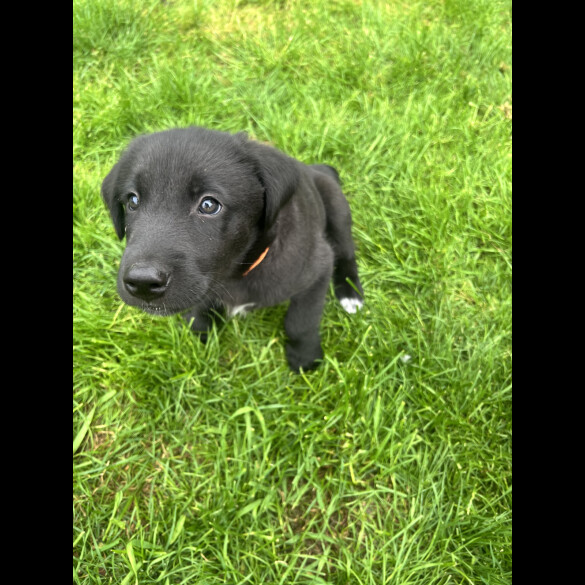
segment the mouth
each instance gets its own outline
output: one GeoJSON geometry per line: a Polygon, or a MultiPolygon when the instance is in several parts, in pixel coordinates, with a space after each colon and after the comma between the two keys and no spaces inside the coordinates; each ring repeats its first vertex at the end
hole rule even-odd
{"type": "Polygon", "coordinates": [[[176,309],[171,307],[154,305],[143,303],[138,307],[145,312],[152,315],[165,317],[173,315],[180,312],[185,309],[176,309]]]}

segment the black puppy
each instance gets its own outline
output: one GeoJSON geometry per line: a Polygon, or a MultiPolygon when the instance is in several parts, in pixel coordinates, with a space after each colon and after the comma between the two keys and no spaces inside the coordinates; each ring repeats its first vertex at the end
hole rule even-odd
{"type": "Polygon", "coordinates": [[[118,274],[118,292],[126,303],[157,315],[181,314],[202,337],[211,326],[214,313],[224,311],[231,316],[253,308],[270,306],[291,299],[284,323],[288,339],[286,354],[292,370],[312,369],[322,357],[319,326],[329,282],[333,278],[335,293],[346,312],[353,313],[363,305],[363,291],[359,281],[351,232],[351,216],[349,206],[341,190],[337,171],[326,165],[306,165],[268,146],[248,139],[246,133],[232,134],[195,127],[160,132],[135,138],[102,183],[102,196],[108,206],[118,237],[128,239],[118,274]]]}

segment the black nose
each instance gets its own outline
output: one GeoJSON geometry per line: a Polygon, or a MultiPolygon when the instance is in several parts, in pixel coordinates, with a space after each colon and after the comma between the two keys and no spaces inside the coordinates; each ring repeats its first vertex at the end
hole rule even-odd
{"type": "Polygon", "coordinates": [[[130,266],[126,271],[123,279],[125,288],[130,294],[143,300],[150,301],[161,297],[165,292],[169,283],[170,275],[166,270],[159,266],[149,263],[138,263],[130,266]]]}

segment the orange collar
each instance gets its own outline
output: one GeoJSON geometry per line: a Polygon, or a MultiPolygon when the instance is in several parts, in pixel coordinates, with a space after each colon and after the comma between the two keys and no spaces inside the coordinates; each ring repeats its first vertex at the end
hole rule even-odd
{"type": "Polygon", "coordinates": [[[268,246],[261,254],[258,258],[243,274],[244,278],[247,275],[263,261],[269,250],[268,246]]]}

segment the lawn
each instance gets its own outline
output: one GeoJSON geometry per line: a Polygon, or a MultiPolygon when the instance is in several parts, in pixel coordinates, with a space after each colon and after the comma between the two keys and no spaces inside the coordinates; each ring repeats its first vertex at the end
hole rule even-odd
{"type": "Polygon", "coordinates": [[[512,582],[511,361],[511,0],[314,0],[192,0],[74,0],[74,237],[73,582],[79,584],[215,584],[498,585],[512,582]],[[100,196],[100,184],[127,143],[137,134],[192,124],[234,132],[243,130],[307,163],[325,162],[338,168],[352,208],[359,269],[366,296],[363,312],[347,315],[330,294],[321,326],[325,359],[317,370],[297,375],[289,371],[284,354],[283,306],[260,310],[217,326],[203,346],[177,318],[155,318],[123,305],[115,290],[117,267],[124,243],[118,241],[100,196]]]}

